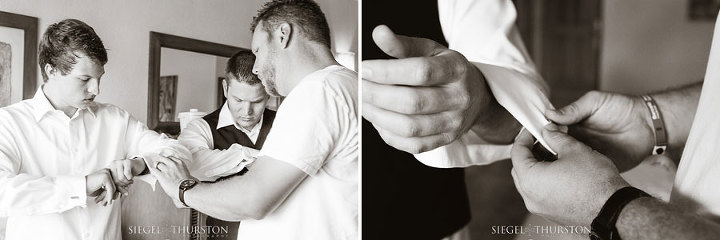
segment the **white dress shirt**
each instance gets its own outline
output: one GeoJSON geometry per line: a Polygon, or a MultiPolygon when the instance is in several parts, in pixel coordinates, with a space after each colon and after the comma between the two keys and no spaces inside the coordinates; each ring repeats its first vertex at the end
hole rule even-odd
{"type": "Polygon", "coordinates": [[[6,233],[6,240],[29,239],[121,239],[120,221],[121,199],[105,207],[94,203],[94,198],[86,196],[86,181],[85,176],[106,167],[111,161],[139,156],[150,159],[156,156],[163,147],[170,147],[178,153],[189,157],[189,152],[177,142],[150,130],[124,110],[110,104],[96,103],[85,109],[78,110],[70,119],[61,111],[54,109],[40,88],[33,98],[0,109],[0,175],[0,217],[8,217],[6,233]]]}
{"type": "MultiPolygon", "coordinates": [[[[239,172],[249,164],[253,162],[259,151],[236,143],[232,144],[230,148],[224,150],[214,149],[214,142],[212,132],[208,123],[202,117],[191,121],[186,128],[183,129],[178,138],[181,144],[188,148],[192,154],[192,159],[188,165],[191,175],[203,181],[214,181],[221,177],[228,176],[239,172]]],[[[264,117],[264,114],[256,125],[249,131],[237,125],[232,116],[226,101],[221,110],[218,119],[217,129],[231,125],[240,130],[248,136],[254,144],[257,141],[264,117]]]]}
{"type": "Polygon", "coordinates": [[[720,101],[720,17],[716,22],[711,50],[701,94],[692,125],[675,178],[675,184],[669,201],[684,210],[695,212],[703,216],[716,221],[720,218],[720,191],[718,191],[718,183],[720,183],[720,129],[720,112],[717,105],[720,101]]]}
{"type": "MultiPolygon", "coordinates": [[[[527,129],[544,144],[540,134],[542,127],[549,123],[542,114],[546,109],[553,108],[546,96],[549,92],[547,85],[537,71],[525,48],[515,25],[516,11],[511,0],[438,0],[439,17],[442,29],[450,48],[461,53],[482,72],[495,98],[505,108],[527,129]]],[[[487,144],[479,134],[471,130],[454,142],[427,152],[416,154],[415,157],[423,163],[429,166],[446,168],[451,167],[464,167],[491,163],[495,161],[509,158],[511,145],[499,145],[487,144]]]]}
{"type": "Polygon", "coordinates": [[[303,171],[308,175],[276,209],[261,220],[245,220],[240,223],[238,234],[238,240],[272,239],[345,240],[358,238],[358,154],[359,144],[357,99],[358,83],[357,74],[341,66],[334,65],[312,73],[303,78],[282,103],[278,111],[271,130],[261,151],[260,156],[265,156],[285,162],[303,171]]]}

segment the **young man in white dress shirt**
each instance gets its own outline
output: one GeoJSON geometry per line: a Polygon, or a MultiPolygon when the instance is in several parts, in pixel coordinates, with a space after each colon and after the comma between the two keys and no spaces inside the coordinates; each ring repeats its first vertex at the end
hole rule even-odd
{"type": "Polygon", "coordinates": [[[229,220],[241,220],[238,239],[358,239],[358,139],[357,74],[339,65],[331,53],[329,27],[319,6],[311,0],[290,1],[286,0],[276,0],[265,4],[253,22],[252,50],[257,57],[253,72],[257,74],[270,95],[287,96],[278,110],[272,129],[257,159],[246,174],[216,183],[199,183],[191,177],[181,162],[172,158],[163,158],[158,170],[151,169],[168,195],[179,205],[186,205],[212,216],[229,220]]]}
{"type": "Polygon", "coordinates": [[[44,82],[33,98],[0,109],[0,200],[0,216],[8,216],[6,239],[120,239],[120,201],[114,201],[132,181],[133,177],[147,171],[145,161],[151,162],[162,149],[171,149],[169,154],[182,158],[189,158],[189,152],[178,143],[152,131],[125,111],[113,105],[94,102],[107,58],[103,43],[92,28],[79,20],[67,19],[49,26],[41,40],[39,50],[39,62],[44,82]]]}

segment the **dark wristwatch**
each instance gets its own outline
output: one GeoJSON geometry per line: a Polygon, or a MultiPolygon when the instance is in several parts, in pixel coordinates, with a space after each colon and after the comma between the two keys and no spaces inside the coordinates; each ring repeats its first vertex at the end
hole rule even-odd
{"type": "Polygon", "coordinates": [[[185,203],[184,199],[184,195],[185,191],[189,190],[196,186],[196,185],[200,182],[194,179],[186,179],[181,182],[179,186],[179,199],[181,202],[185,207],[190,207],[185,203]]]}
{"type": "Polygon", "coordinates": [[[590,239],[595,240],[621,240],[620,236],[616,227],[616,223],[619,216],[624,207],[633,200],[643,197],[651,197],[650,195],[639,189],[632,187],[625,187],[616,191],[606,202],[603,206],[598,215],[592,222],[591,225],[590,239]]]}

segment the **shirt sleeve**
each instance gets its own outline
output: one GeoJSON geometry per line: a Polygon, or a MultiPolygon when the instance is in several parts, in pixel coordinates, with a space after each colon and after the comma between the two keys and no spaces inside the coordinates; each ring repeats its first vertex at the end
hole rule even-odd
{"type": "MultiPolygon", "coordinates": [[[[439,15],[442,29],[450,48],[461,53],[482,72],[496,100],[505,108],[527,129],[549,149],[539,133],[543,126],[549,123],[542,113],[548,109],[554,109],[547,97],[549,90],[547,85],[537,71],[525,48],[515,25],[516,11],[511,0],[439,0],[438,5],[439,15]]],[[[452,143],[433,150],[415,155],[418,160],[429,166],[445,168],[487,164],[509,157],[511,145],[494,145],[485,143],[479,134],[471,130],[452,143]]]]}
{"type": "Polygon", "coordinates": [[[22,163],[18,153],[16,143],[13,139],[11,130],[6,127],[9,124],[3,124],[0,127],[0,136],[5,136],[0,139],[0,217],[38,215],[63,212],[76,207],[86,207],[86,181],[84,176],[35,176],[24,173],[20,173],[20,167],[22,163]]]}
{"type": "MultiPolygon", "coordinates": [[[[127,113],[127,125],[125,139],[125,145],[127,148],[127,156],[132,157],[141,157],[145,160],[146,164],[152,164],[161,152],[165,152],[185,162],[186,165],[189,165],[191,155],[189,151],[176,140],[168,137],[164,134],[159,134],[156,132],[151,130],[144,124],[140,122],[127,113]]],[[[156,180],[151,174],[137,177],[150,184],[154,188],[156,180]]]]}
{"type": "Polygon", "coordinates": [[[334,143],[340,133],[340,127],[345,111],[337,95],[327,88],[324,82],[310,82],[306,80],[298,85],[290,94],[281,105],[278,111],[271,130],[259,155],[286,162],[312,176],[322,167],[333,149],[334,143]]]}
{"type": "Polygon", "coordinates": [[[178,138],[179,142],[189,150],[192,155],[188,167],[192,175],[203,181],[213,181],[220,177],[231,175],[239,172],[254,160],[259,151],[239,144],[232,144],[230,148],[223,150],[213,149],[213,139],[210,127],[205,120],[199,118],[190,122],[182,131],[178,138]]]}

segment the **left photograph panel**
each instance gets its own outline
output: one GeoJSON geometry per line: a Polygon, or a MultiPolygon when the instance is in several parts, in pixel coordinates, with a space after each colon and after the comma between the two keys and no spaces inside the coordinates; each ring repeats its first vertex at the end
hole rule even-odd
{"type": "Polygon", "coordinates": [[[359,181],[358,36],[358,0],[268,0],[199,2],[194,0],[128,1],[83,1],[0,0],[0,240],[33,239],[324,239],[359,239],[359,181]]]}

